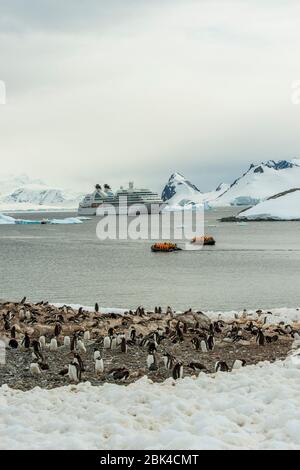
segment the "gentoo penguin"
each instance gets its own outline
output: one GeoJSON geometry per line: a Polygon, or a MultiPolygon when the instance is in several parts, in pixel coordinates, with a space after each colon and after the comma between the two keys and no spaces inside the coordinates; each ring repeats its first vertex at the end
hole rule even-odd
{"type": "Polygon", "coordinates": [[[148,355],[146,361],[148,369],[150,369],[153,363],[154,365],[156,361],[155,354],[154,352],[150,352],[149,350],[148,355]]]}
{"type": "Polygon", "coordinates": [[[68,336],[64,336],[64,345],[65,347],[69,347],[71,342],[70,337],[68,336]]]}
{"type": "Polygon", "coordinates": [[[195,337],[191,340],[191,342],[195,350],[199,350],[200,348],[200,342],[199,338],[195,337]]]}
{"type": "Polygon", "coordinates": [[[75,382],[76,383],[80,382],[81,378],[81,370],[79,365],[77,362],[73,361],[73,362],[69,364],[68,371],[68,375],[71,382],[75,382]]]}
{"type": "Polygon", "coordinates": [[[134,328],[132,328],[130,332],[130,337],[131,341],[135,342],[136,338],[136,329],[134,328]]]}
{"type": "Polygon", "coordinates": [[[172,369],[173,365],[173,359],[171,355],[169,353],[165,352],[163,355],[163,359],[164,363],[166,369],[172,369]]]}
{"type": "Polygon", "coordinates": [[[61,334],[62,328],[61,324],[60,323],[56,323],[54,330],[54,336],[57,337],[61,334]]]}
{"type": "Polygon", "coordinates": [[[173,315],[173,311],[171,307],[169,306],[168,305],[166,312],[167,314],[172,316],[173,315]]]}
{"type": "Polygon", "coordinates": [[[84,366],[81,356],[77,353],[74,354],[74,358],[73,362],[75,362],[79,365],[81,372],[84,372],[85,369],[84,366]]]}
{"type": "Polygon", "coordinates": [[[71,351],[75,351],[77,344],[77,333],[75,332],[72,337],[70,344],[70,349],[71,351]]]}
{"type": "Polygon", "coordinates": [[[207,339],[207,346],[210,351],[213,351],[215,344],[214,336],[213,335],[209,335],[207,339]]]}
{"type": "Polygon", "coordinates": [[[17,349],[18,347],[18,342],[15,338],[11,338],[8,345],[13,349],[17,349]]]}
{"type": "Polygon", "coordinates": [[[207,370],[205,366],[202,364],[198,362],[190,362],[187,366],[195,371],[205,371],[207,370]]]}
{"type": "Polygon", "coordinates": [[[114,334],[111,338],[110,348],[113,350],[115,350],[117,347],[117,338],[114,334]]]}
{"type": "Polygon", "coordinates": [[[19,312],[19,319],[22,323],[24,321],[25,317],[25,313],[24,309],[21,309],[19,312]]]}
{"type": "Polygon", "coordinates": [[[26,301],[26,296],[24,296],[21,301],[22,302],[20,302],[23,306],[26,301]]]}
{"type": "Polygon", "coordinates": [[[180,321],[178,321],[175,328],[176,328],[176,333],[178,337],[180,342],[182,342],[184,339],[183,333],[180,327],[180,321]]]}
{"type": "Polygon", "coordinates": [[[172,374],[174,380],[180,379],[183,378],[183,366],[181,362],[177,362],[179,363],[176,363],[173,369],[172,374]]]}
{"type": "Polygon", "coordinates": [[[148,346],[148,353],[151,353],[149,354],[156,352],[157,350],[157,343],[155,342],[150,342],[148,346]]]}
{"type": "Polygon", "coordinates": [[[117,370],[112,373],[112,376],[114,380],[120,380],[125,381],[129,376],[129,371],[124,368],[117,370]]]}
{"type": "Polygon", "coordinates": [[[124,334],[117,334],[116,338],[117,346],[120,346],[122,342],[122,338],[125,337],[124,334]]]}
{"type": "Polygon", "coordinates": [[[11,329],[11,338],[16,338],[16,328],[14,324],[11,329]]]}
{"type": "Polygon", "coordinates": [[[32,352],[33,359],[39,360],[43,361],[43,356],[41,350],[40,344],[39,341],[35,340],[33,342],[32,340],[33,354],[32,352]]]}
{"type": "Polygon", "coordinates": [[[22,346],[23,344],[24,348],[28,349],[30,346],[30,338],[28,333],[26,332],[25,331],[25,335],[22,341],[22,346]]]}
{"type": "Polygon", "coordinates": [[[243,360],[236,359],[233,364],[232,366],[232,370],[236,369],[240,369],[240,368],[245,366],[246,365],[246,361],[242,359],[243,360]]]}
{"type": "Polygon", "coordinates": [[[103,348],[106,349],[110,349],[111,344],[111,340],[110,336],[106,336],[104,337],[103,348]]]}
{"type": "Polygon", "coordinates": [[[207,346],[207,342],[205,340],[201,340],[200,344],[201,348],[201,351],[204,353],[208,352],[207,346]]]}
{"type": "Polygon", "coordinates": [[[263,333],[260,328],[257,333],[256,341],[258,345],[263,346],[264,346],[265,342],[265,338],[263,333]]]}
{"type": "Polygon", "coordinates": [[[122,339],[121,345],[121,349],[122,353],[127,353],[127,344],[126,339],[124,336],[122,339]]]}
{"type": "Polygon", "coordinates": [[[100,374],[103,373],[104,369],[104,363],[102,358],[101,357],[97,357],[99,358],[96,358],[95,363],[95,372],[96,374],[100,374]]]}
{"type": "Polygon", "coordinates": [[[57,351],[58,348],[57,341],[55,338],[52,338],[50,343],[50,347],[49,348],[51,352],[53,352],[57,351]]]}
{"type": "Polygon", "coordinates": [[[226,362],[224,361],[217,361],[215,365],[215,371],[218,372],[218,371],[227,372],[229,371],[229,368],[226,362]]]}
{"type": "Polygon", "coordinates": [[[43,335],[39,337],[39,343],[42,349],[44,349],[46,346],[46,339],[44,335],[43,335]]]}
{"type": "Polygon", "coordinates": [[[114,332],[114,328],[112,327],[110,327],[108,331],[108,336],[113,336],[114,332]]]}
{"type": "Polygon", "coordinates": [[[40,360],[39,359],[38,364],[41,370],[49,370],[49,365],[42,360],[40,360]]]}
{"type": "Polygon", "coordinates": [[[82,340],[78,340],[77,343],[77,348],[80,353],[84,353],[84,354],[86,353],[86,349],[84,344],[82,340]]]}
{"type": "Polygon", "coordinates": [[[25,313],[25,318],[28,320],[32,319],[31,318],[31,313],[28,309],[25,313]]]}
{"type": "Polygon", "coordinates": [[[100,358],[101,358],[101,354],[100,351],[95,349],[93,358],[94,358],[95,361],[100,358]]]}
{"type": "Polygon", "coordinates": [[[89,341],[90,339],[90,333],[87,329],[84,333],[83,339],[86,341],[89,341]]]}
{"type": "Polygon", "coordinates": [[[96,301],[95,306],[95,312],[98,313],[99,311],[99,305],[96,301]]]}
{"type": "Polygon", "coordinates": [[[39,375],[41,374],[41,370],[38,363],[36,362],[34,362],[30,364],[30,373],[33,375],[39,375]]]}

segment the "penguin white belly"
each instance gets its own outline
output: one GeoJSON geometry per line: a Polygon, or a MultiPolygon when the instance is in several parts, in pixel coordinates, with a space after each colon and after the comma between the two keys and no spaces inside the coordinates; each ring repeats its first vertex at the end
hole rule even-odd
{"type": "Polygon", "coordinates": [[[46,340],[45,336],[40,336],[39,341],[41,348],[45,348],[46,344],[46,340]]]}
{"type": "Polygon", "coordinates": [[[41,371],[39,365],[36,363],[31,363],[30,366],[30,371],[32,375],[40,375],[41,373],[41,371]]]}
{"type": "Polygon", "coordinates": [[[235,360],[233,365],[232,368],[233,369],[238,369],[242,368],[243,364],[241,360],[235,360]]]}
{"type": "Polygon", "coordinates": [[[109,336],[107,336],[104,338],[104,342],[103,345],[104,349],[110,349],[111,341],[109,336]]]}
{"type": "Polygon", "coordinates": [[[84,344],[83,341],[79,340],[78,339],[77,345],[77,349],[78,347],[79,352],[84,353],[86,353],[86,349],[84,344]]]}
{"type": "Polygon", "coordinates": [[[111,349],[113,350],[117,348],[117,338],[112,338],[111,343],[111,349]]]}
{"type": "Polygon", "coordinates": [[[85,341],[89,341],[90,339],[90,332],[89,331],[85,331],[84,334],[83,338],[84,338],[85,341]]]}
{"type": "Polygon", "coordinates": [[[150,367],[154,362],[154,356],[150,354],[147,356],[147,367],[150,368],[150,367]]]}
{"type": "Polygon", "coordinates": [[[78,382],[77,369],[75,365],[73,364],[69,364],[68,370],[68,374],[70,381],[77,382],[78,382]]]}
{"type": "Polygon", "coordinates": [[[70,337],[69,336],[65,336],[64,339],[64,345],[65,347],[69,347],[71,342],[70,339],[70,337]]]}
{"type": "Polygon", "coordinates": [[[95,370],[96,374],[99,374],[103,372],[104,370],[104,365],[102,357],[101,359],[96,359],[95,364],[95,370]]]}
{"type": "Polygon", "coordinates": [[[52,352],[57,351],[58,346],[57,345],[57,340],[55,339],[51,339],[50,346],[50,351],[52,352]]]}
{"type": "Polygon", "coordinates": [[[203,339],[200,344],[202,352],[207,352],[207,346],[205,341],[203,339]]]}

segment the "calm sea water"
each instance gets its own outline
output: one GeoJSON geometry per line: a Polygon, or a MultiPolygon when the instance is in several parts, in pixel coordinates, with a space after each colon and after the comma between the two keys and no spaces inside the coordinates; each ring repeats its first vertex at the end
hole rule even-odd
{"type": "MultiPolygon", "coordinates": [[[[96,237],[96,218],[80,225],[40,226],[0,226],[0,298],[19,299],[25,295],[33,301],[44,299],[51,301],[92,305],[97,301],[104,307],[135,307],[142,304],[147,307],[172,305],[176,308],[220,309],[267,308],[286,306],[294,307],[300,304],[300,222],[270,222],[250,223],[244,226],[233,223],[219,223],[217,219],[234,213],[233,209],[206,212],[206,233],[214,236],[217,242],[215,247],[209,247],[197,252],[180,252],[168,254],[157,254],[150,251],[151,241],[110,241],[100,242],[96,237]]],[[[19,215],[24,218],[65,217],[75,214],[57,214],[19,215]]]]}

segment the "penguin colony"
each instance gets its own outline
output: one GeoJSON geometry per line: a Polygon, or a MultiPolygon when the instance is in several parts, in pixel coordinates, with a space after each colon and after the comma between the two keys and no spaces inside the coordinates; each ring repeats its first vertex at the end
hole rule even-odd
{"type": "Polygon", "coordinates": [[[0,369],[0,383],[7,383],[12,387],[27,389],[37,385],[49,388],[88,380],[94,385],[108,382],[129,383],[145,375],[155,381],[162,381],[168,378],[178,380],[186,376],[207,373],[230,372],[261,360],[274,360],[286,357],[292,348],[300,347],[300,325],[279,323],[272,325],[265,320],[272,312],[257,311],[255,317],[245,311],[233,321],[226,322],[220,318],[212,322],[203,312],[195,312],[190,309],[181,314],[176,314],[170,306],[165,309],[156,306],[153,312],[145,311],[143,306],[120,315],[113,313],[103,315],[97,302],[93,313],[82,308],[76,310],[66,305],[59,308],[46,302],[30,303],[24,297],[21,302],[8,302],[0,303],[0,333],[6,344],[7,361],[0,369]]]}

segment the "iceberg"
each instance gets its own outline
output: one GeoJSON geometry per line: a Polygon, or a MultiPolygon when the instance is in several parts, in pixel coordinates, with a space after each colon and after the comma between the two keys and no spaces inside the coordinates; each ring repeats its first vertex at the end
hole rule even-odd
{"type": "Polygon", "coordinates": [[[16,219],[14,218],[0,213],[0,225],[48,225],[46,224],[55,225],[81,224],[83,223],[81,219],[77,217],[73,217],[61,219],[45,219],[41,220],[33,219],[32,220],[28,219],[29,220],[23,219],[16,219]]]}
{"type": "Polygon", "coordinates": [[[238,214],[237,218],[241,220],[281,220],[285,221],[292,220],[300,220],[300,188],[296,188],[275,195],[249,209],[243,211],[238,214]]]}

